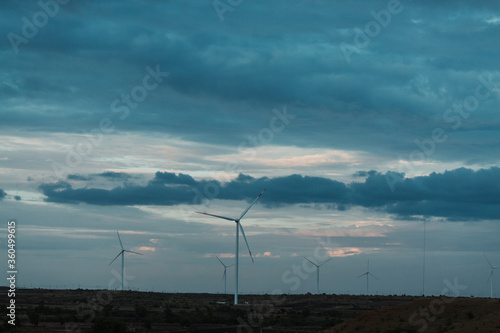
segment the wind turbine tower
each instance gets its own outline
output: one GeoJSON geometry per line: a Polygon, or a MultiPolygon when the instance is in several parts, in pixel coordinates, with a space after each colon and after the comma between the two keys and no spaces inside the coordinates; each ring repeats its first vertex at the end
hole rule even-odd
{"type": "Polygon", "coordinates": [[[117,232],[117,233],[119,241],[121,248],[121,250],[117,256],[111,261],[109,265],[111,265],[120,255],[122,256],[121,261],[121,290],[124,290],[124,253],[126,252],[135,254],[142,255],[141,253],[133,252],[134,251],[125,250],[122,244],[121,238],[120,237],[118,231],[117,232]]]}
{"type": "Polygon", "coordinates": [[[306,257],[304,257],[304,258],[315,266],[316,266],[317,274],[317,294],[319,294],[320,293],[319,288],[319,283],[320,267],[325,264],[332,259],[334,258],[332,257],[331,257],[322,263],[321,264],[317,264],[310,260],[306,257]]]}
{"type": "Polygon", "coordinates": [[[247,240],[242,226],[240,221],[245,215],[266,190],[265,188],[254,200],[242,213],[239,218],[233,218],[210,214],[203,212],[196,212],[196,213],[205,215],[219,218],[235,222],[236,224],[236,238],[235,261],[235,293],[234,304],[237,305],[238,303],[238,281],[239,259],[239,231],[241,230],[244,239],[252,261],[252,263],[254,262],[247,240]]]}
{"type": "Polygon", "coordinates": [[[370,273],[369,268],[369,260],[368,258],[367,267],[367,271],[363,274],[357,277],[357,278],[361,278],[362,276],[366,276],[366,281],[367,295],[369,295],[369,278],[370,276],[378,280],[378,278],[372,274],[370,273]]]}

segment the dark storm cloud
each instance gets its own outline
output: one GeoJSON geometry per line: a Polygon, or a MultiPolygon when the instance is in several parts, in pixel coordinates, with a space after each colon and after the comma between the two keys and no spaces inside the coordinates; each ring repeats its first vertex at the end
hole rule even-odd
{"type": "Polygon", "coordinates": [[[77,174],[70,174],[66,176],[67,180],[82,181],[87,181],[92,179],[92,177],[88,176],[81,175],[77,174]]]}
{"type": "MultiPolygon", "coordinates": [[[[500,27],[494,19],[500,15],[499,5],[493,2],[431,2],[401,1],[402,11],[392,17],[390,23],[347,63],[339,47],[342,42],[354,44],[355,27],[363,28],[374,19],[371,13],[387,9],[388,1],[316,1],[305,9],[301,2],[277,1],[264,5],[247,1],[226,14],[222,23],[210,2],[148,2],[148,6],[141,6],[135,1],[109,1],[69,2],[27,43],[19,45],[19,53],[15,54],[7,38],[3,38],[0,91],[2,126],[53,131],[79,132],[95,128],[103,117],[112,116],[117,131],[164,132],[196,141],[236,144],[268,123],[272,116],[271,109],[286,104],[297,120],[273,142],[368,150],[378,144],[380,154],[406,153],[414,149],[414,138],[426,137],[436,127],[449,126],[442,119],[443,111],[473,93],[480,74],[494,73],[500,69],[497,37],[500,27]],[[135,108],[128,119],[121,121],[111,111],[111,102],[141,83],[145,73],[145,66],[157,66],[171,74],[135,108]]],[[[23,17],[30,19],[41,7],[34,2],[29,4],[9,1],[0,16],[3,34],[22,34],[23,17]]],[[[459,130],[477,130],[476,139],[492,135],[482,127],[496,114],[495,103],[486,100],[459,130]]],[[[449,140],[433,158],[459,160],[463,158],[462,149],[449,140]]],[[[483,142],[474,159],[487,161],[496,147],[483,142]]]]}
{"type": "MultiPolygon", "coordinates": [[[[173,205],[185,203],[196,203],[195,194],[201,190],[203,192],[207,184],[216,182],[196,181],[191,177],[183,174],[176,174],[165,172],[156,172],[154,179],[150,180],[146,186],[142,186],[127,184],[109,190],[97,188],[84,188],[74,189],[70,182],[60,181],[56,183],[44,184],[40,186],[41,191],[47,196],[47,201],[65,203],[77,203],[82,202],[97,205],[173,205]]],[[[127,179],[130,177],[125,177],[121,174],[119,179],[127,179]]],[[[87,177],[93,180],[93,174],[87,177]]]]}
{"type": "Polygon", "coordinates": [[[272,178],[255,178],[240,174],[238,178],[226,183],[204,180],[198,181],[188,175],[163,172],[157,172],[154,178],[145,186],[141,186],[126,184],[109,190],[94,188],[75,188],[67,182],[40,185],[40,190],[47,196],[46,201],[65,203],[85,203],[99,205],[159,205],[198,204],[207,199],[243,200],[250,201],[265,188],[269,188],[261,202],[271,207],[295,204],[326,204],[339,210],[345,210],[354,205],[384,211],[404,218],[425,217],[442,217],[453,220],[499,219],[500,213],[500,168],[481,169],[477,171],[461,168],[443,173],[433,173],[427,176],[405,178],[395,184],[393,192],[387,183],[395,174],[370,172],[365,182],[354,182],[347,184],[326,178],[295,175],[272,178]]]}
{"type": "Polygon", "coordinates": [[[483,169],[476,171],[464,168],[443,172],[442,174],[433,173],[428,176],[417,177],[405,180],[395,186],[395,192],[400,194],[399,200],[395,201],[387,208],[388,212],[404,216],[418,215],[429,216],[440,216],[455,220],[480,219],[500,219],[500,168],[483,169]]]}
{"type": "Polygon", "coordinates": [[[369,170],[371,171],[358,171],[353,174],[353,177],[358,178],[364,177],[373,176],[377,174],[377,171],[373,170],[369,170]]]}
{"type": "Polygon", "coordinates": [[[113,181],[125,181],[129,179],[133,178],[133,176],[126,173],[121,172],[117,172],[108,171],[98,174],[91,175],[71,174],[67,175],[66,179],[68,180],[79,181],[89,181],[95,179],[96,177],[100,177],[113,181]]]}
{"type": "Polygon", "coordinates": [[[0,200],[1,200],[6,196],[6,192],[4,190],[0,189],[0,200]]]}
{"type": "Polygon", "coordinates": [[[124,181],[129,179],[133,177],[132,176],[126,173],[122,172],[118,172],[106,171],[108,172],[104,172],[97,175],[98,176],[113,180],[122,180],[124,181]]]}
{"type": "Polygon", "coordinates": [[[156,185],[172,185],[176,184],[179,185],[183,185],[196,186],[197,182],[191,176],[184,174],[180,173],[176,175],[177,174],[166,172],[157,172],[154,179],[149,183],[156,185]]]}

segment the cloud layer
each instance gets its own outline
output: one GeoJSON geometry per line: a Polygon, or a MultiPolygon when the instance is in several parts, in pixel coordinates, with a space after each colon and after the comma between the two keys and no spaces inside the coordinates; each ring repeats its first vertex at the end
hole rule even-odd
{"type": "MultiPolygon", "coordinates": [[[[281,0],[262,6],[248,1],[225,14],[222,23],[211,2],[181,3],[173,2],[137,7],[136,1],[109,1],[72,3],[61,7],[59,12],[15,53],[7,37],[1,47],[5,51],[0,67],[3,73],[0,89],[2,128],[46,131],[79,132],[96,128],[104,117],[110,117],[117,131],[168,133],[194,141],[236,145],[269,124],[273,108],[287,106],[296,119],[284,133],[274,139],[276,144],[290,143],[342,149],[372,150],[375,144],[379,153],[387,155],[408,154],[416,148],[414,140],[428,138],[436,126],[452,132],[454,137],[440,145],[440,150],[431,158],[443,161],[464,159],[461,141],[472,141],[477,148],[468,153],[468,161],[492,161],[493,152],[498,151],[498,136],[493,131],[499,124],[496,116],[500,68],[496,40],[500,27],[498,4],[485,2],[442,4],[400,1],[400,11],[365,44],[357,45],[358,31],[377,19],[372,15],[387,10],[388,2],[384,0],[369,2],[317,1],[305,11],[300,4],[281,0]],[[489,74],[496,86],[473,114],[462,119],[460,127],[452,130],[455,121],[447,121],[442,117],[447,110],[464,101],[489,74]],[[142,85],[148,66],[170,73],[145,98],[138,101],[131,97],[135,87],[142,85]],[[339,46],[344,42],[357,48],[349,63],[339,46]]],[[[22,4],[8,0],[0,16],[4,31],[22,35],[23,25],[22,17],[30,18],[42,8],[36,3],[22,4]]],[[[461,117],[456,109],[446,118],[461,117]]]]}
{"type": "MultiPolygon", "coordinates": [[[[370,172],[356,172],[357,176],[366,176],[365,182],[352,182],[348,184],[327,178],[296,175],[271,178],[256,178],[241,174],[235,179],[224,183],[214,180],[196,180],[189,175],[179,173],[159,172],[144,186],[125,182],[111,189],[82,187],[76,188],[68,181],[41,184],[39,188],[46,197],[46,201],[64,203],[84,203],[96,205],[157,205],[200,204],[205,200],[214,199],[251,201],[265,188],[269,188],[261,202],[269,206],[277,206],[297,204],[320,205],[333,209],[346,210],[354,206],[359,206],[379,210],[402,217],[441,217],[453,220],[499,219],[500,217],[500,168],[473,170],[464,168],[412,178],[403,178],[402,174],[370,172]]],[[[112,174],[114,179],[121,180],[129,178],[126,174],[112,174]]],[[[70,175],[67,180],[74,179],[75,175],[70,175]]]]}

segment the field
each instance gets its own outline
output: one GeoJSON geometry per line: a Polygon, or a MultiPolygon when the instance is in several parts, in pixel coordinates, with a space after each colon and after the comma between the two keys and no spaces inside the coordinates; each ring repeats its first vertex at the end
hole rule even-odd
{"type": "MultiPolygon", "coordinates": [[[[346,332],[378,332],[382,333],[419,332],[500,332],[500,303],[498,299],[385,296],[317,295],[240,295],[240,305],[232,306],[233,295],[140,292],[136,291],[23,289],[16,292],[16,332],[212,332],[298,332],[303,333],[324,331],[329,333],[346,332]]],[[[5,318],[0,332],[13,330],[5,318]]],[[[1,293],[6,296],[8,290],[3,286],[1,293]]]]}

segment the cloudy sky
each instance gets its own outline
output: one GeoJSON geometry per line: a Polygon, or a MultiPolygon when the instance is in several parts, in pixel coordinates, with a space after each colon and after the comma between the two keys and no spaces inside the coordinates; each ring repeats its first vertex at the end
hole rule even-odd
{"type": "MultiPolygon", "coordinates": [[[[321,292],[358,294],[366,292],[365,280],[359,278],[370,259],[370,272],[380,279],[371,281],[370,294],[422,294],[424,287],[422,279],[424,231],[426,225],[425,294],[450,293],[446,280],[463,285],[462,295],[490,296],[488,257],[493,264],[500,264],[500,132],[500,51],[497,37],[500,32],[500,4],[492,1],[295,1],[154,1],[112,0],[79,2],[64,0],[20,1],[9,0],[1,2],[0,102],[0,211],[4,225],[1,231],[6,263],[7,220],[17,220],[18,284],[25,287],[82,288],[118,288],[119,262],[109,263],[121,249],[115,232],[119,229],[125,248],[144,254],[126,256],[127,288],[173,292],[223,292],[222,267],[215,256],[230,264],[234,261],[235,227],[232,222],[202,215],[195,211],[237,217],[262,190],[268,188],[242,221],[256,263],[252,264],[241,238],[240,293],[315,292],[316,274],[303,256],[319,263],[333,257],[321,270],[321,292]]],[[[234,291],[234,268],[228,268],[228,292],[234,291]]],[[[494,276],[495,296],[500,296],[500,276],[494,276]]]]}

